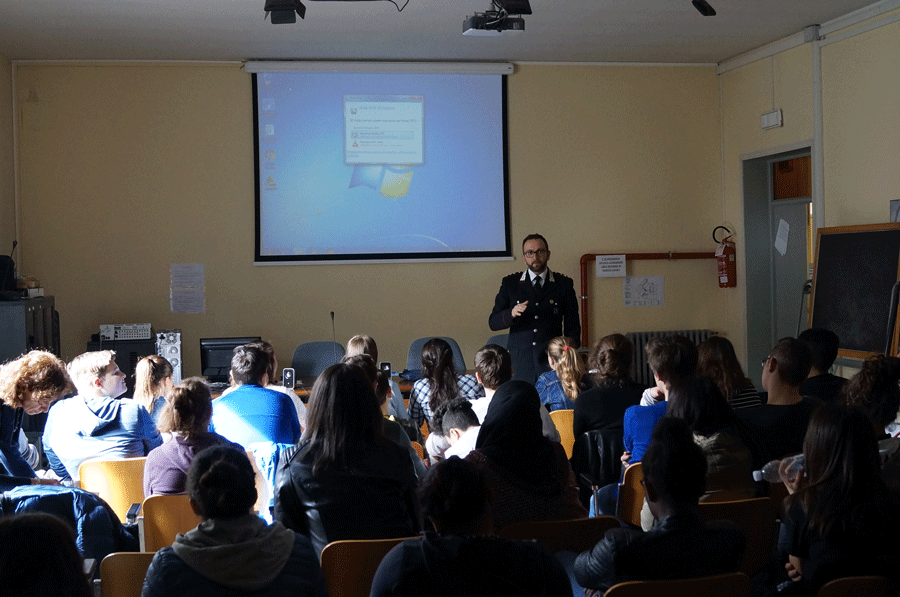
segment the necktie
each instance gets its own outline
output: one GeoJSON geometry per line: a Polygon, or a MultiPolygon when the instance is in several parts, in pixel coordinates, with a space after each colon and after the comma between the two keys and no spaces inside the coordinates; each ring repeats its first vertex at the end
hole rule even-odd
{"type": "Polygon", "coordinates": [[[534,287],[536,291],[540,291],[542,286],[542,281],[541,283],[542,278],[540,276],[536,276],[534,280],[534,287]]]}

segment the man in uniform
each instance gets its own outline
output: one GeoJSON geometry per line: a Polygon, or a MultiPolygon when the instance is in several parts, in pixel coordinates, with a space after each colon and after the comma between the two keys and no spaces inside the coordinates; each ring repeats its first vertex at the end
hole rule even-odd
{"type": "Polygon", "coordinates": [[[509,275],[503,279],[489,321],[490,328],[495,331],[509,328],[508,348],[512,361],[514,378],[534,383],[538,375],[550,369],[546,354],[546,346],[552,338],[564,335],[572,339],[578,347],[581,332],[577,300],[572,279],[562,274],[553,272],[546,267],[550,254],[546,240],[540,234],[530,234],[523,240],[523,259],[528,267],[526,271],[509,275]]]}

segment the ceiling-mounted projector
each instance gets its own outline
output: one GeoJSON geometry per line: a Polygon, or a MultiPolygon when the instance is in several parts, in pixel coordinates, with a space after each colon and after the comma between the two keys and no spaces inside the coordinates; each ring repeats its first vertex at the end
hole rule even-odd
{"type": "Polygon", "coordinates": [[[463,35],[499,35],[505,32],[521,32],[525,30],[525,22],[521,16],[513,17],[509,15],[528,15],[533,14],[528,0],[492,0],[488,11],[480,13],[475,13],[471,16],[466,17],[463,24],[463,35]]]}

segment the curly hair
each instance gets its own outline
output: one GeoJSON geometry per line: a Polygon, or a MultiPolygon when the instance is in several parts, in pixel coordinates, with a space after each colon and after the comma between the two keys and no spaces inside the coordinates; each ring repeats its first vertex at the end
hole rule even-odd
{"type": "Polygon", "coordinates": [[[900,358],[880,355],[868,357],[862,364],[860,370],[846,385],[844,398],[847,405],[858,407],[866,413],[875,425],[882,427],[895,420],[900,405],[900,358]]]}
{"type": "Polygon", "coordinates": [[[52,353],[34,350],[12,361],[0,366],[0,402],[14,408],[21,408],[28,394],[35,400],[46,402],[53,402],[67,392],[74,391],[74,387],[63,362],[52,353]]]}
{"type": "Polygon", "coordinates": [[[596,384],[605,381],[614,381],[623,382],[630,379],[633,356],[633,345],[623,334],[615,333],[606,336],[597,341],[590,353],[588,361],[589,367],[594,371],[593,376],[596,384]]]}

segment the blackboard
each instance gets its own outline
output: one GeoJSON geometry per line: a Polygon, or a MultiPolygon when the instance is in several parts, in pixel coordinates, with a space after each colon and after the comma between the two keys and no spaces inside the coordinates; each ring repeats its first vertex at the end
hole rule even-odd
{"type": "MultiPolygon", "coordinates": [[[[840,338],[840,355],[861,358],[873,353],[885,351],[892,288],[900,276],[900,223],[861,226],[822,228],[818,230],[811,321],[811,327],[831,329],[840,338]]],[[[895,330],[889,353],[896,354],[897,342],[895,330]]]]}

